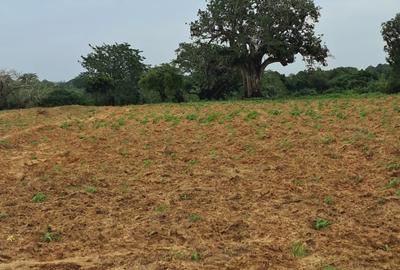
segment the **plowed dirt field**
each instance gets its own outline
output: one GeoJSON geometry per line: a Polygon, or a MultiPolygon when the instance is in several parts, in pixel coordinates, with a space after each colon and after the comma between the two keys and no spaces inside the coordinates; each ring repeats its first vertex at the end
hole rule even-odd
{"type": "Polygon", "coordinates": [[[0,269],[66,270],[83,269],[296,269],[400,269],[400,95],[370,98],[305,100],[279,102],[240,102],[151,105],[120,107],[70,107],[5,111],[0,112],[0,269]]]}

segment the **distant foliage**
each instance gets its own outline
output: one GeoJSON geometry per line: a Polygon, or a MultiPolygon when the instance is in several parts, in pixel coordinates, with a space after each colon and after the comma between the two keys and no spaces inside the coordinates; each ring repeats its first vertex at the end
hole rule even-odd
{"type": "Polygon", "coordinates": [[[395,93],[400,92],[400,12],[396,17],[390,20],[382,25],[382,32],[383,38],[385,42],[385,50],[387,54],[387,61],[391,66],[392,72],[388,89],[387,93],[395,93]]]}
{"type": "Polygon", "coordinates": [[[353,92],[354,93],[384,92],[388,92],[388,87],[391,76],[391,68],[387,65],[379,65],[376,67],[369,67],[363,71],[356,68],[348,68],[342,67],[330,70],[324,71],[320,69],[304,71],[294,74],[288,76],[282,75],[276,72],[269,71],[264,73],[262,79],[262,92],[265,97],[282,97],[286,96],[319,95],[333,93],[353,92]]]}
{"type": "Polygon", "coordinates": [[[245,97],[262,97],[261,78],[265,69],[273,63],[279,63],[284,66],[293,63],[296,55],[302,55],[304,61],[309,65],[317,63],[325,65],[328,54],[328,48],[323,44],[322,37],[316,33],[315,28],[320,16],[320,7],[315,4],[313,0],[282,0],[278,1],[264,0],[206,0],[206,9],[198,11],[198,19],[191,23],[191,36],[197,43],[212,44],[218,45],[230,52],[233,63],[239,70],[242,78],[245,97]]]}
{"type": "Polygon", "coordinates": [[[226,99],[238,93],[241,87],[242,80],[241,80],[239,70],[233,66],[233,58],[229,51],[222,47],[217,45],[189,43],[181,43],[176,53],[177,53],[177,57],[174,63],[181,69],[183,73],[188,75],[185,81],[185,86],[186,92],[197,95],[200,99],[215,100],[226,99]]]}
{"type": "Polygon", "coordinates": [[[45,107],[49,107],[69,105],[88,105],[91,103],[89,97],[83,91],[79,89],[75,89],[59,87],[60,88],[58,88],[51,92],[44,98],[40,101],[39,105],[45,107]]]}
{"type": "Polygon", "coordinates": [[[88,93],[92,94],[96,105],[119,105],[136,104],[140,103],[140,96],[138,82],[146,68],[143,62],[144,58],[140,55],[140,51],[132,48],[128,43],[117,44],[110,45],[94,46],[90,45],[93,51],[86,56],[82,56],[81,64],[86,70],[79,78],[78,83],[82,84],[88,93]]]}
{"type": "Polygon", "coordinates": [[[13,71],[0,71],[0,109],[26,108],[31,107],[38,106],[39,102],[51,91],[55,85],[54,83],[50,83],[45,81],[41,82],[38,78],[36,74],[19,74],[13,71]]]}
{"type": "Polygon", "coordinates": [[[183,91],[184,83],[184,77],[181,73],[179,69],[168,64],[164,64],[159,66],[149,69],[142,77],[139,82],[141,90],[141,95],[143,99],[144,103],[163,102],[182,102],[185,100],[183,91]]]}

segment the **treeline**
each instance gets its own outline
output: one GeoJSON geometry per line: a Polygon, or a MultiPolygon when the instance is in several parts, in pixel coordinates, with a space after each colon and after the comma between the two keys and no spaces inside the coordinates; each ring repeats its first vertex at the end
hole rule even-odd
{"type": "MultiPolygon", "coordinates": [[[[35,74],[18,74],[14,72],[0,72],[0,109],[24,108],[40,106],[47,107],[69,105],[121,105],[168,102],[179,102],[203,100],[215,100],[242,99],[242,89],[240,76],[229,70],[229,66],[217,65],[212,61],[209,71],[202,74],[184,74],[189,70],[183,70],[171,64],[166,64],[151,68],[144,65],[138,66],[137,76],[127,76],[113,83],[107,76],[99,77],[85,73],[68,82],[60,83],[39,80],[35,74]]],[[[342,67],[325,71],[320,69],[305,71],[286,76],[274,71],[265,71],[262,77],[262,95],[267,98],[280,98],[293,96],[318,95],[337,93],[370,93],[374,92],[389,93],[394,93],[391,83],[391,67],[385,63],[374,67],[369,67],[363,70],[351,67],[342,67]]]]}
{"type": "Polygon", "coordinates": [[[382,25],[382,34],[385,44],[388,65],[380,65],[362,70],[349,67],[342,67],[327,71],[314,67],[318,65],[326,66],[329,50],[322,40],[322,36],[315,33],[315,26],[320,16],[320,8],[311,0],[252,1],[220,0],[208,0],[206,10],[199,10],[198,19],[190,24],[191,37],[194,43],[182,43],[176,51],[176,59],[169,63],[153,67],[146,66],[141,51],[132,47],[127,43],[96,46],[90,45],[92,52],[80,59],[84,72],[69,82],[59,83],[40,81],[35,74],[17,74],[13,72],[0,72],[0,109],[23,108],[35,106],[56,106],[76,104],[85,105],[107,105],[116,106],[134,104],[251,98],[267,98],[349,92],[358,93],[380,92],[385,93],[400,93],[400,14],[382,25]],[[294,62],[297,56],[301,56],[309,69],[287,76],[265,69],[272,64],[277,63],[286,66],[294,62]]]}

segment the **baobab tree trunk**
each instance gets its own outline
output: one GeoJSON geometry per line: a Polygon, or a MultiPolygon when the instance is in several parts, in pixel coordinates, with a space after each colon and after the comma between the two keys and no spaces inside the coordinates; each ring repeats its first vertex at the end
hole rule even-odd
{"type": "Polygon", "coordinates": [[[261,78],[263,71],[263,70],[260,65],[254,64],[252,63],[242,67],[241,71],[243,79],[244,89],[245,87],[245,98],[251,98],[262,97],[261,88],[261,78]]]}

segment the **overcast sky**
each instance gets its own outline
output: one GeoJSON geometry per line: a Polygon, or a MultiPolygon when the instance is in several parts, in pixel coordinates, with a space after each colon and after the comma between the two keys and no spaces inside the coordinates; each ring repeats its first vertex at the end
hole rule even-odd
{"type": "MultiPolygon", "coordinates": [[[[37,73],[41,78],[55,81],[68,80],[82,72],[78,59],[89,52],[88,44],[96,44],[120,42],[126,42],[143,51],[147,64],[155,65],[169,61],[175,57],[174,52],[180,42],[189,41],[189,28],[187,24],[196,18],[197,10],[205,6],[205,0],[1,0],[0,15],[0,69],[12,69],[22,72],[37,73]]],[[[340,66],[353,66],[361,68],[386,62],[380,30],[381,23],[395,16],[400,10],[400,0],[315,0],[323,9],[317,32],[325,34],[324,39],[334,57],[329,60],[329,68],[340,66]]],[[[286,73],[296,72],[305,68],[300,60],[296,63],[284,68],[274,64],[273,69],[286,73]]]]}

